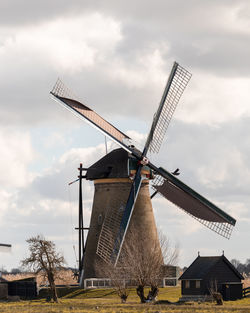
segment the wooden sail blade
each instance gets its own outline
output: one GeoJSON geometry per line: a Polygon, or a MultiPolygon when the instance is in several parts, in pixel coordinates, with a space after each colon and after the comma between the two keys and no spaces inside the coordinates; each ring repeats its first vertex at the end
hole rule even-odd
{"type": "Polygon", "coordinates": [[[54,98],[56,100],[64,106],[79,117],[83,119],[104,134],[114,141],[120,146],[129,152],[130,150],[125,142],[125,141],[130,139],[129,137],[99,115],[94,111],[79,101],[59,79],[50,93],[54,98]]]}
{"type": "Polygon", "coordinates": [[[236,222],[236,220],[229,215],[189,187],[177,179],[169,180],[159,176],[154,182],[152,187],[157,191],[164,197],[180,208],[210,229],[214,231],[224,237],[229,239],[231,235],[232,229],[236,222]]]}

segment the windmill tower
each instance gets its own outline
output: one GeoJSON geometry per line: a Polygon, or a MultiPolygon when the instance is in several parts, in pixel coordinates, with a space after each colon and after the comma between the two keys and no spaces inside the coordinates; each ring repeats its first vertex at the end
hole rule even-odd
{"type": "MultiPolygon", "coordinates": [[[[112,151],[87,169],[86,179],[94,181],[95,192],[92,209],[92,213],[86,245],[86,251],[84,259],[84,279],[87,278],[99,277],[101,274],[99,269],[105,267],[104,262],[110,263],[110,255],[115,237],[119,229],[122,218],[135,173],[137,164],[137,160],[126,151],[121,148],[112,151]],[[105,247],[107,242],[111,243],[109,250],[105,247]]],[[[141,186],[132,215],[128,233],[126,239],[127,240],[132,231],[138,234],[146,234],[146,236],[140,236],[141,240],[144,240],[143,245],[144,249],[143,253],[147,253],[153,246],[160,251],[160,247],[157,232],[149,190],[149,180],[153,178],[153,173],[147,166],[143,166],[141,173],[143,178],[141,186]]]]}
{"type": "Polygon", "coordinates": [[[95,181],[95,192],[92,215],[85,253],[83,277],[90,277],[96,274],[96,264],[103,262],[112,263],[115,267],[118,263],[121,251],[129,229],[134,224],[134,228],[148,232],[149,241],[145,246],[145,250],[157,240],[157,234],[150,200],[157,192],[181,209],[207,227],[222,236],[229,239],[236,220],[232,217],[175,177],[176,171],[172,174],[166,170],[151,163],[147,158],[147,152],[158,153],[165,134],[176,107],[183,92],[191,77],[191,74],[175,62],[163,93],[158,109],[155,114],[149,134],[142,152],[134,148],[129,142],[130,138],[112,125],[92,110],[77,100],[59,79],[51,92],[52,97],[75,114],[89,123],[107,136],[122,148],[113,151],[89,168],[87,172],[87,179],[95,181]],[[148,186],[150,182],[155,191],[153,195],[149,195],[148,186]]]}

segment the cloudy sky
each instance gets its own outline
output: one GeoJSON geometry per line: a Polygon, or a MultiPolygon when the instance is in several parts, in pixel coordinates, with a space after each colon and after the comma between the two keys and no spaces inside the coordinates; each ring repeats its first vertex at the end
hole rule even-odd
{"type": "MultiPolygon", "coordinates": [[[[42,234],[55,242],[57,246],[64,254],[69,266],[77,265],[73,246],[77,247],[76,225],[77,217],[77,186],[68,187],[68,183],[76,178],[79,162],[87,167],[105,154],[104,137],[49,98],[49,93],[59,76],[83,101],[116,126],[134,138],[139,146],[143,145],[169,73],[175,60],[191,72],[193,76],[179,104],[158,157],[153,157],[154,161],[171,171],[179,167],[181,172],[181,179],[238,220],[230,241],[220,237],[196,222],[162,198],[156,197],[153,201],[157,225],[172,241],[180,246],[180,265],[189,265],[200,250],[201,255],[220,255],[224,249],[228,259],[237,258],[243,262],[250,257],[250,252],[245,243],[250,238],[250,198],[249,194],[250,176],[250,144],[248,137],[250,130],[250,5],[248,0],[197,1],[171,0],[144,1],[140,0],[129,1],[111,0],[60,1],[0,0],[0,169],[1,173],[0,180],[0,242],[13,244],[12,253],[1,253],[0,265],[8,269],[19,266],[19,262],[27,253],[26,239],[33,235],[42,234]]],[[[93,185],[84,181],[84,206],[86,227],[90,218],[93,189],[93,185]]],[[[115,147],[109,142],[109,150],[115,147]]]]}

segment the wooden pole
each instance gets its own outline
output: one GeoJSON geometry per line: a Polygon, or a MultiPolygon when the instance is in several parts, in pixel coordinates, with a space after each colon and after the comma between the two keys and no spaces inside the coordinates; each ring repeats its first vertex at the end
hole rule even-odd
{"type": "Polygon", "coordinates": [[[79,212],[79,219],[78,223],[79,227],[79,273],[81,273],[83,266],[82,262],[82,258],[84,253],[84,239],[83,220],[83,214],[82,195],[82,177],[83,179],[82,172],[83,170],[82,163],[80,163],[80,167],[78,168],[79,172],[79,212]]]}

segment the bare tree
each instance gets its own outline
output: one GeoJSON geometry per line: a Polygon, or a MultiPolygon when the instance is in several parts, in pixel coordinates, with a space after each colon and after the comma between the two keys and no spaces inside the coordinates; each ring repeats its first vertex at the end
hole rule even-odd
{"type": "Polygon", "coordinates": [[[241,263],[240,262],[240,261],[236,259],[232,259],[231,262],[233,266],[237,269],[241,263]]]}
{"type": "Polygon", "coordinates": [[[148,238],[146,234],[131,226],[125,237],[125,239],[118,262],[116,267],[110,264],[103,264],[103,261],[98,267],[98,263],[96,268],[99,268],[98,272],[98,276],[111,279],[111,283],[115,288],[122,301],[125,302],[128,296],[128,286],[137,286],[137,294],[142,303],[155,300],[156,297],[159,291],[158,287],[163,278],[166,274],[166,265],[176,265],[179,255],[179,250],[177,246],[172,247],[170,240],[166,236],[161,233],[156,236],[155,240],[150,239],[150,246],[148,243],[148,238]],[[144,293],[144,289],[148,285],[151,289],[146,297],[144,293]]]}
{"type": "Polygon", "coordinates": [[[56,252],[55,244],[51,241],[45,239],[42,235],[37,235],[39,236],[29,238],[31,239],[26,240],[29,245],[29,249],[30,255],[21,262],[23,266],[27,267],[31,270],[35,272],[36,274],[39,273],[47,279],[49,283],[51,294],[52,299],[56,302],[58,302],[58,299],[56,290],[55,279],[65,263],[65,259],[60,253],[56,252]]]}
{"type": "Polygon", "coordinates": [[[125,263],[121,262],[119,266],[115,267],[111,264],[107,264],[107,263],[103,266],[99,267],[99,269],[98,274],[103,277],[108,278],[111,280],[111,286],[115,288],[117,293],[120,298],[122,303],[125,303],[128,297],[129,293],[129,288],[128,290],[130,279],[130,271],[127,267],[125,263]]]}
{"type": "Polygon", "coordinates": [[[159,288],[158,290],[159,282],[163,279],[165,267],[163,265],[172,265],[176,264],[178,257],[178,247],[172,248],[169,240],[163,234],[159,234],[160,246],[157,237],[156,240],[151,240],[151,245],[145,244],[148,239],[146,234],[137,231],[137,229],[131,228],[127,234],[119,259],[116,269],[111,265],[102,266],[101,272],[100,273],[102,277],[109,277],[113,286],[115,287],[123,302],[125,301],[128,295],[128,286],[135,285],[137,286],[137,293],[142,303],[154,300],[158,294],[159,288]],[[149,285],[151,288],[147,297],[144,293],[144,288],[149,285]]]}
{"type": "Polygon", "coordinates": [[[173,245],[171,241],[165,234],[160,231],[159,232],[158,234],[160,243],[161,250],[165,265],[175,265],[178,263],[179,257],[179,245],[177,244],[173,245]]]}
{"type": "Polygon", "coordinates": [[[218,283],[217,279],[211,279],[209,283],[208,289],[210,293],[210,294],[215,301],[216,301],[217,305],[223,305],[223,299],[221,294],[218,290],[218,283]]]}
{"type": "Polygon", "coordinates": [[[137,286],[137,293],[142,303],[154,300],[158,294],[159,291],[158,286],[163,277],[164,265],[172,265],[176,264],[178,257],[178,247],[172,248],[170,242],[167,237],[160,233],[159,236],[160,248],[157,240],[153,241],[150,247],[147,244],[147,250],[145,250],[145,241],[148,240],[146,235],[132,230],[129,234],[129,238],[124,245],[124,249],[122,254],[123,260],[130,271],[130,276],[132,280],[137,286]],[[144,290],[145,286],[150,286],[151,288],[147,296],[144,295],[144,290]]]}

